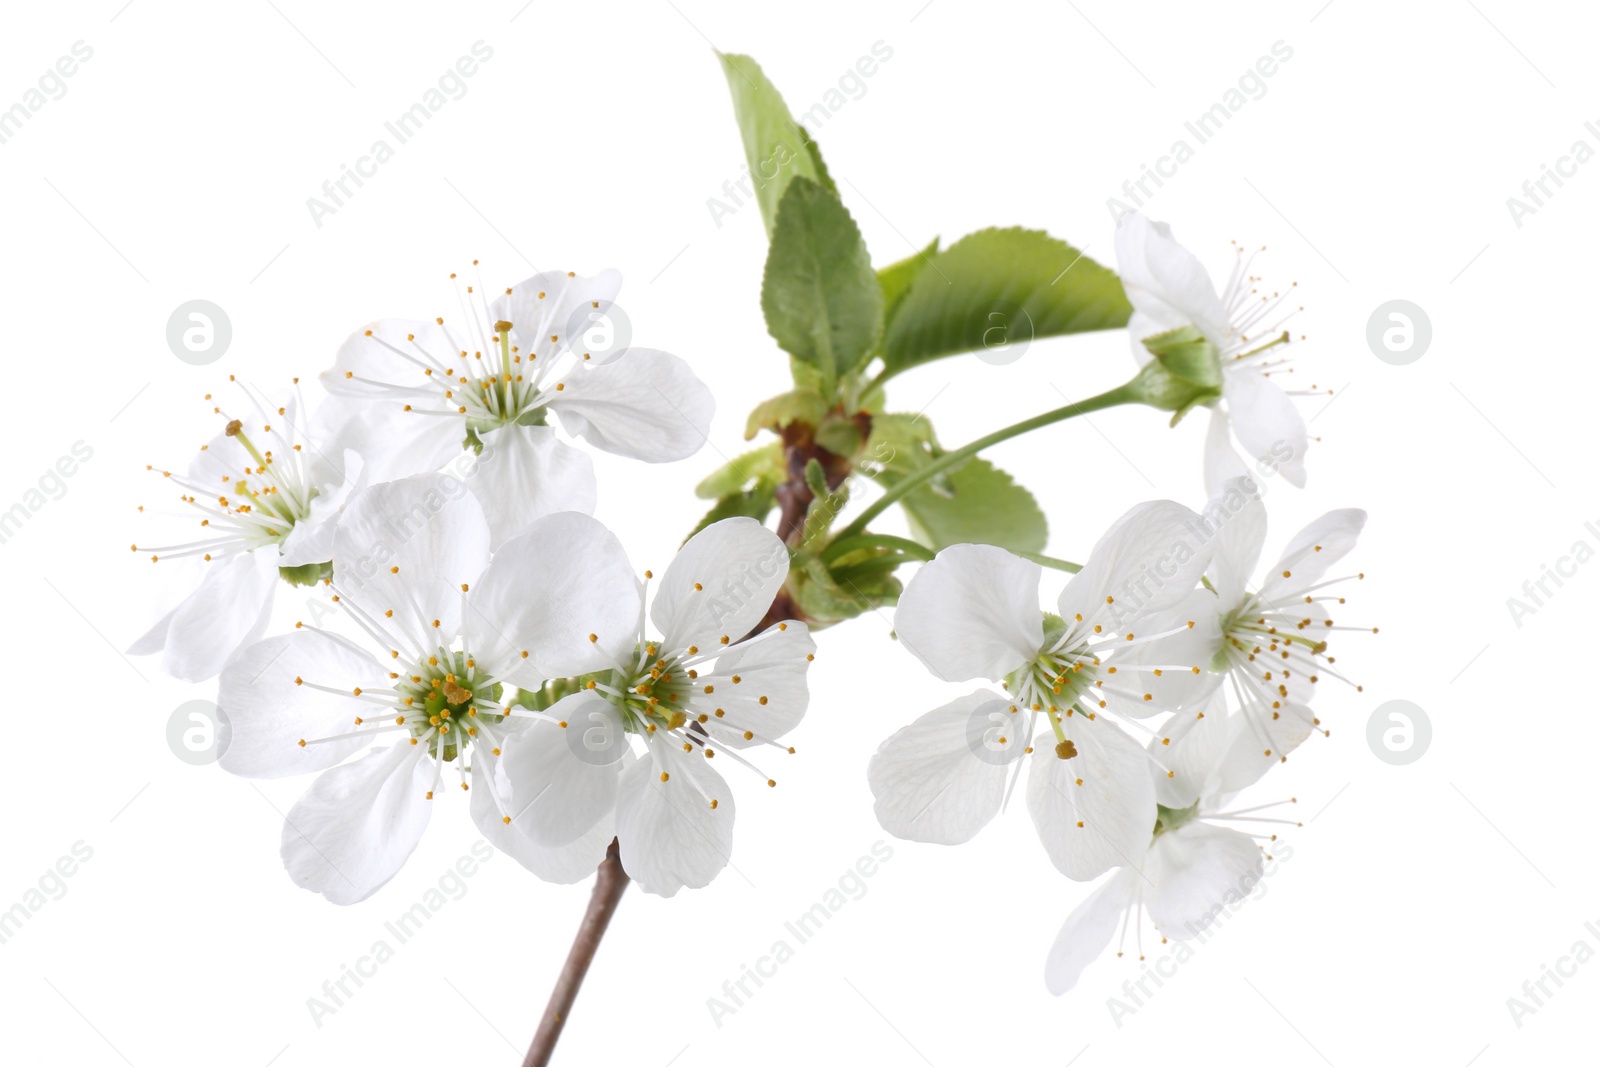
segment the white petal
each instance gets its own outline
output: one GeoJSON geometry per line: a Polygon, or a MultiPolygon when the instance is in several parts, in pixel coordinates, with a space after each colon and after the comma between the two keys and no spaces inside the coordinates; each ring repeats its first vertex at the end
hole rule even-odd
{"type": "Polygon", "coordinates": [[[561,511],[592,513],[596,502],[596,482],[591,458],[581,450],[561,441],[549,426],[509,426],[480,435],[484,447],[468,484],[481,504],[491,526],[492,545],[495,549],[538,519],[561,511]]]}
{"type": "Polygon", "coordinates": [[[480,506],[461,480],[446,474],[424,474],[371,486],[353,495],[339,521],[335,537],[334,576],[340,593],[376,617],[392,609],[395,624],[428,643],[455,634],[459,628],[463,586],[475,581],[489,560],[489,530],[480,506]]]}
{"type": "MultiPolygon", "coordinates": [[[[1196,708],[1182,712],[1159,731],[1160,736],[1152,738],[1149,747],[1155,758],[1171,772],[1171,776],[1161,772],[1156,775],[1157,800],[1164,806],[1181,809],[1190,807],[1202,798],[1211,796],[1220,790],[1223,761],[1234,736],[1223,688],[1214,687],[1209,697],[1196,708]]],[[[1212,679],[1221,677],[1207,672],[1212,679]]]]}
{"type": "Polygon", "coordinates": [[[546,848],[570,844],[595,826],[616,804],[620,763],[627,748],[624,724],[614,705],[599,695],[585,690],[557,702],[546,715],[533,720],[531,726],[504,739],[496,777],[496,790],[507,800],[512,827],[546,848]]]}
{"type": "Polygon", "coordinates": [[[988,690],[977,690],[922,716],[884,741],[869,763],[868,782],[875,798],[874,811],[882,828],[902,839],[943,844],[959,844],[973,838],[1000,810],[1009,773],[1030,742],[1029,713],[1014,710],[1016,705],[988,690]]]}
{"type": "Polygon", "coordinates": [[[178,608],[174,607],[154,623],[150,628],[130,645],[126,651],[130,655],[149,655],[161,651],[165,646],[171,622],[178,608]]]}
{"type": "Polygon", "coordinates": [[[344,450],[339,468],[339,481],[320,483],[318,494],[312,501],[307,515],[298,521],[281,545],[279,566],[290,567],[326,562],[332,558],[337,520],[350,495],[367,483],[362,459],[355,451],[344,450]]]}
{"type": "Polygon", "coordinates": [[[1137,364],[1141,368],[1155,356],[1144,344],[1144,339],[1164,332],[1172,327],[1164,327],[1153,318],[1136,309],[1132,314],[1127,325],[1128,338],[1137,364]]]}
{"type": "Polygon", "coordinates": [[[1116,236],[1118,271],[1131,304],[1157,327],[1157,332],[1193,324],[1220,347],[1227,335],[1227,313],[1206,270],[1195,256],[1175,240],[1167,223],[1153,222],[1139,212],[1129,212],[1119,220],[1116,236]]]}
{"type": "Polygon", "coordinates": [[[1230,717],[1230,736],[1228,748],[1219,768],[1219,791],[1227,792],[1236,791],[1252,784],[1312,735],[1315,715],[1309,707],[1291,700],[1277,699],[1275,708],[1266,703],[1254,703],[1230,717]]]}
{"type": "Polygon", "coordinates": [[[1028,807],[1043,845],[1057,869],[1073,880],[1088,881],[1116,866],[1137,864],[1150,841],[1157,812],[1151,760],[1145,750],[1105,717],[1090,722],[1081,713],[1065,717],[1062,729],[1076,749],[1076,755],[1061,760],[1052,733],[1039,734],[1027,787],[1028,807]]]}
{"type": "Polygon", "coordinates": [[[1195,821],[1159,836],[1150,848],[1143,872],[1151,884],[1146,901],[1153,924],[1166,937],[1179,940],[1190,939],[1206,929],[1225,905],[1237,903],[1249,895],[1261,877],[1263,862],[1261,850],[1248,834],[1195,821]]]}
{"type": "Polygon", "coordinates": [[[1057,602],[1061,616],[1070,622],[1080,613],[1088,623],[1105,619],[1109,631],[1121,634],[1149,615],[1176,607],[1194,590],[1214,551],[1211,534],[1194,511],[1169,500],[1140,503],[1121,516],[1097,542],[1081,571],[1070,579],[1057,602]]]}
{"type": "Polygon", "coordinates": [[[624,770],[617,800],[617,833],[624,870],[648,893],[671,897],[682,887],[699,888],[708,884],[730,860],[735,812],[734,799],[726,783],[699,751],[685,754],[671,738],[650,742],[649,757],[635,761],[624,770]]]}
{"type": "Polygon", "coordinates": [[[322,773],[288,814],[282,836],[281,853],[286,868],[296,884],[320,893],[335,904],[354,904],[370,896],[397,874],[419,841],[431,815],[431,801],[425,799],[434,775],[433,761],[424,758],[425,749],[402,742],[322,773]]]}
{"type": "Polygon", "coordinates": [[[1340,509],[1326,513],[1308,525],[1293,538],[1262,584],[1261,596],[1269,603],[1285,598],[1297,598],[1305,589],[1321,581],[1330,567],[1354,548],[1366,519],[1366,512],[1359,509],[1340,509]]]}
{"type": "Polygon", "coordinates": [[[998,680],[1039,655],[1043,641],[1043,617],[1039,604],[1040,566],[992,545],[959,544],[946,548],[915,574],[900,598],[894,619],[897,638],[937,677],[948,682],[978,679],[998,680]]]}
{"type": "Polygon", "coordinates": [[[564,388],[552,396],[548,405],[560,418],[565,429],[606,451],[653,463],[687,458],[697,452],[706,441],[715,405],[710,391],[683,360],[665,352],[631,347],[602,365],[581,364],[563,379],[564,388]]]}
{"type": "Polygon", "coordinates": [[[481,746],[474,752],[470,807],[472,819],[480,831],[491,844],[543,880],[560,884],[574,884],[594,874],[614,836],[614,818],[610,812],[576,840],[566,845],[551,847],[541,846],[504,821],[511,812],[497,802],[493,786],[495,758],[481,746]]]}
{"type": "Polygon", "coordinates": [[[463,457],[466,432],[465,419],[406,412],[401,402],[333,395],[318,407],[311,429],[323,454],[355,453],[363,458],[362,477],[367,485],[437,470],[463,457]]]}
{"type": "Polygon", "coordinates": [[[568,335],[589,322],[587,315],[579,316],[580,310],[600,305],[606,311],[620,291],[623,279],[618,270],[606,269],[591,277],[561,272],[541,273],[514,285],[509,293],[498,297],[490,307],[491,320],[512,322],[511,341],[525,357],[548,360],[569,349],[569,343],[578,339],[568,335]]]}
{"type": "Polygon", "coordinates": [[[227,772],[253,778],[276,778],[326,769],[371,745],[373,738],[369,728],[355,726],[355,717],[387,721],[393,714],[353,696],[356,687],[378,693],[391,692],[387,670],[370,654],[342,638],[322,632],[299,630],[248,645],[230,660],[219,679],[218,705],[229,724],[228,742],[218,761],[227,772]],[[348,733],[350,740],[304,745],[299,743],[348,733]],[[337,694],[320,691],[315,685],[338,688],[337,694]]]}
{"type": "Polygon", "coordinates": [[[550,678],[580,675],[618,665],[635,645],[641,605],[641,587],[621,543],[600,521],[574,511],[540,518],[527,531],[503,545],[468,594],[464,629],[468,645],[476,657],[521,686],[535,687],[550,678]]]}
{"type": "Polygon", "coordinates": [[[1147,617],[1141,624],[1141,630],[1152,638],[1109,653],[1109,663],[1121,670],[1132,668],[1139,671],[1134,685],[1152,698],[1146,701],[1124,701],[1113,706],[1123,714],[1140,718],[1186,708],[1207,695],[1218,686],[1221,676],[1208,670],[1223,640],[1219,623],[1219,598],[1203,587],[1192,590],[1187,598],[1174,607],[1147,617]]]}
{"type": "Polygon", "coordinates": [[[189,682],[200,682],[218,674],[234,651],[254,640],[265,630],[278,580],[277,550],[266,547],[209,564],[200,585],[161,623],[134,647],[149,647],[164,624],[164,670],[173,676],[189,682]]]}
{"type": "MultiPolygon", "coordinates": [[[[254,472],[258,463],[244,447],[237,436],[219,430],[192,458],[186,472],[187,481],[218,492],[231,491],[234,484],[249,472],[254,472]]],[[[265,424],[265,416],[260,413],[259,407],[252,403],[249,411],[240,422],[249,421],[244,431],[248,436],[265,424]]]]}
{"type": "Polygon", "coordinates": [[[733,642],[752,630],[767,612],[788,574],[790,553],[778,536],[753,519],[742,517],[720,520],[697,533],[681,548],[660,579],[651,608],[651,619],[667,650],[677,652],[694,645],[706,651],[717,647],[724,636],[733,642]]]}
{"type": "Polygon", "coordinates": [[[1219,492],[1213,495],[1203,512],[1204,521],[1217,531],[1215,542],[1216,550],[1207,573],[1220,601],[1229,610],[1245,598],[1247,584],[1258,562],[1267,531],[1267,513],[1256,483],[1247,476],[1228,480],[1219,492]]]}
{"type": "Polygon", "coordinates": [[[693,684],[702,688],[696,699],[714,700],[726,715],[712,718],[703,726],[721,745],[742,748],[779,739],[799,724],[808,705],[807,667],[816,647],[804,623],[791,621],[775,624],[758,636],[733,646],[708,668],[703,667],[693,684]],[[744,732],[753,732],[755,738],[745,739],[744,732]]]}
{"type": "Polygon", "coordinates": [[[1228,416],[1221,406],[1213,404],[1204,447],[1204,483],[1208,496],[1213,497],[1222,492],[1227,482],[1234,477],[1249,477],[1249,469],[1233,447],[1228,416]]]}
{"type": "Polygon", "coordinates": [[[1053,995],[1060,996],[1074,988],[1083,970],[1096,959],[1109,943],[1124,913],[1133,906],[1137,873],[1132,867],[1120,870],[1083,900],[1065,920],[1051,949],[1046,964],[1046,986],[1053,995]]]}
{"type": "Polygon", "coordinates": [[[1275,469],[1293,485],[1304,488],[1306,479],[1304,463],[1307,450],[1307,433],[1304,421],[1290,398],[1259,371],[1245,367],[1225,372],[1223,388],[1233,432],[1247,455],[1258,460],[1267,469],[1275,469]]]}

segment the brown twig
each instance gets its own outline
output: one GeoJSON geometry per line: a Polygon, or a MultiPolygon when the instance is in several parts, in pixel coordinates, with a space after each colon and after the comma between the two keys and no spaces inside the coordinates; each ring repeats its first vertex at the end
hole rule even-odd
{"type": "Polygon", "coordinates": [[[597,872],[597,877],[588,906],[534,1037],[523,1062],[523,1067],[547,1067],[565,1022],[610,921],[630,880],[621,865],[618,842],[614,838],[597,872]]]}

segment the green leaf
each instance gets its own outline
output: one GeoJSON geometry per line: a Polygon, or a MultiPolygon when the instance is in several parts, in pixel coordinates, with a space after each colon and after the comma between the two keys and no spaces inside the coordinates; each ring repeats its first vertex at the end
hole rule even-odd
{"type": "Polygon", "coordinates": [[[778,206],[790,182],[797,176],[802,176],[829,188],[833,185],[820,166],[820,155],[808,146],[809,138],[794,121],[782,97],[752,58],[743,55],[718,53],[728,82],[753,184],[769,238],[775,231],[778,206]]]}
{"type": "Polygon", "coordinates": [[[977,456],[951,471],[945,483],[934,482],[911,491],[900,503],[916,540],[936,551],[960,543],[993,544],[1014,552],[1039,553],[1047,542],[1046,518],[1030,492],[1014,482],[1010,475],[977,456]]]}
{"type": "Polygon", "coordinates": [[[883,573],[847,575],[840,581],[819,557],[808,555],[796,556],[787,586],[797,606],[813,626],[829,624],[858,616],[866,611],[895,602],[901,590],[900,582],[890,573],[883,573]]]}
{"type": "Polygon", "coordinates": [[[820,152],[820,147],[804,126],[799,127],[801,135],[805,140],[805,146],[816,173],[816,179],[821,186],[834,195],[838,196],[837,187],[828,170],[820,152]]]}
{"type": "Polygon", "coordinates": [[[925,266],[938,254],[939,238],[935,237],[926,248],[904,259],[878,270],[878,276],[884,294],[886,327],[893,322],[898,307],[925,266]]]}
{"type": "Polygon", "coordinates": [[[774,441],[759,448],[748,451],[734,458],[700,482],[695,488],[695,495],[702,499],[717,500],[742,489],[748,488],[752,482],[768,481],[776,484],[784,479],[784,456],[782,442],[774,441]]]}
{"type": "Polygon", "coordinates": [[[885,413],[873,416],[871,431],[862,461],[890,473],[908,473],[924,465],[931,459],[935,438],[931,422],[925,416],[899,413],[885,413]]]}
{"type": "Polygon", "coordinates": [[[882,353],[888,375],[934,359],[1003,343],[1125,326],[1132,310],[1117,274],[1089,259],[1069,245],[1040,231],[1013,228],[985,230],[969,235],[937,255],[916,276],[899,304],[883,339],[882,353]]]}
{"type": "Polygon", "coordinates": [[[745,432],[745,440],[753,439],[761,429],[779,430],[794,422],[801,422],[814,426],[821,422],[828,410],[828,404],[820,392],[813,388],[801,387],[760,402],[748,417],[745,432]]]}
{"type": "Polygon", "coordinates": [[[882,330],[883,292],[858,228],[841,202],[808,177],[791,180],[781,204],[763,277],[762,304],[769,332],[789,354],[821,372],[827,386],[855,368],[877,344],[882,330]]]}

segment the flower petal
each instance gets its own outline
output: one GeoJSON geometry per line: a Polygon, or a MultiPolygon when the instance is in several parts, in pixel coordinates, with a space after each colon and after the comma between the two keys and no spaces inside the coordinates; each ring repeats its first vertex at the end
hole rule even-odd
{"type": "Polygon", "coordinates": [[[1050,734],[1039,735],[1027,788],[1027,803],[1040,839],[1056,868],[1073,880],[1088,881],[1116,866],[1137,864],[1150,842],[1156,816],[1156,802],[1151,759],[1146,751],[1115,725],[1103,717],[1090,721],[1079,713],[1064,718],[1062,728],[1076,755],[1062,760],[1050,734]]]}
{"type": "Polygon", "coordinates": [[[241,553],[210,564],[198,587],[141,641],[134,648],[150,648],[157,633],[163,631],[163,669],[169,674],[184,681],[199,682],[218,675],[233,652],[257,638],[266,628],[278,579],[278,555],[275,549],[266,547],[257,551],[241,553]]]}
{"type": "Polygon", "coordinates": [[[320,631],[299,630],[248,645],[230,660],[219,678],[218,706],[229,724],[228,742],[218,761],[227,772],[251,778],[275,778],[323,770],[370,746],[373,736],[353,723],[363,713],[376,720],[387,714],[354,697],[357,688],[386,693],[390,685],[387,670],[370,654],[341,637],[320,631]],[[348,740],[302,745],[300,741],[311,741],[348,733],[348,740]],[[332,694],[312,686],[326,686],[341,690],[332,694]]]}
{"type": "Polygon", "coordinates": [[[662,575],[651,606],[651,619],[667,651],[680,652],[692,645],[708,650],[746,635],[766,614],[789,572],[789,552],[777,535],[752,518],[740,517],[717,521],[689,538],[662,575]]]}
{"type": "Polygon", "coordinates": [[[1123,714],[1138,718],[1187,708],[1202,699],[1218,686],[1221,676],[1207,669],[1223,641],[1218,614],[1219,598],[1207,588],[1196,588],[1176,607],[1146,617],[1141,626],[1149,634],[1166,634],[1113,651],[1111,661],[1120,669],[1138,669],[1137,686],[1152,699],[1119,702],[1115,707],[1123,714]]]}
{"type": "Polygon", "coordinates": [[[286,869],[297,885],[318,892],[333,903],[348,905],[368,898],[397,874],[418,843],[431,815],[431,802],[425,798],[434,775],[434,765],[425,755],[426,749],[401,742],[320,774],[286,817],[280,850],[286,869]]]}
{"type": "Polygon", "coordinates": [[[482,506],[491,528],[494,549],[544,516],[564,511],[592,513],[596,502],[596,482],[592,461],[586,453],[560,440],[553,428],[546,426],[509,426],[482,434],[483,450],[469,485],[482,506]]]}
{"type": "Polygon", "coordinates": [[[1229,370],[1224,375],[1223,390],[1233,432],[1247,455],[1258,460],[1268,470],[1275,469],[1293,485],[1303,488],[1306,482],[1304,463],[1307,447],[1307,433],[1304,421],[1290,398],[1258,370],[1239,368],[1229,370]]]}
{"type": "Polygon", "coordinates": [[[682,887],[700,888],[706,885],[729,863],[736,806],[726,783],[699,750],[685,755],[671,737],[650,742],[648,757],[632,762],[623,772],[617,799],[617,833],[624,870],[647,892],[670,898],[682,887]]]}
{"type": "Polygon", "coordinates": [[[470,801],[471,817],[479,830],[491,844],[543,880],[559,884],[574,884],[593,874],[605,855],[614,834],[614,816],[609,812],[591,828],[570,844],[551,847],[541,846],[504,821],[509,815],[509,810],[498,802],[493,786],[496,758],[480,747],[474,754],[470,801]]]}
{"type": "Polygon", "coordinates": [[[1234,477],[1248,477],[1249,473],[1247,466],[1233,447],[1228,416],[1221,406],[1213,404],[1204,447],[1204,483],[1208,496],[1214,497],[1223,491],[1227,482],[1234,477]]]}
{"type": "Polygon", "coordinates": [[[1233,792],[1252,784],[1312,735],[1315,715],[1309,707],[1291,700],[1277,699],[1270,704],[1258,699],[1230,717],[1230,737],[1228,747],[1219,767],[1219,792],[1233,792]]]}
{"type": "Polygon", "coordinates": [[[584,691],[559,700],[548,713],[502,741],[496,777],[496,791],[508,801],[513,827],[543,847],[572,844],[614,809],[616,803],[620,763],[627,747],[624,723],[614,705],[594,692],[584,691]]]}
{"type": "Polygon", "coordinates": [[[1051,995],[1060,996],[1074,988],[1083,970],[1096,959],[1109,943],[1123,914],[1133,905],[1137,873],[1132,867],[1120,870],[1083,900],[1069,915],[1063,924],[1046,961],[1046,985],[1051,995]]]}
{"type": "Polygon", "coordinates": [[[971,839],[1000,811],[1009,772],[1030,742],[1029,714],[990,690],[977,690],[925,714],[887,738],[870,760],[867,780],[875,798],[874,811],[882,828],[902,839],[943,844],[958,844],[971,839]]]}
{"type": "Polygon", "coordinates": [[[641,587],[620,541],[600,521],[573,511],[538,519],[526,532],[505,542],[469,592],[463,628],[468,646],[476,657],[520,686],[536,687],[546,679],[579,675],[616,666],[634,651],[641,606],[641,587]]]}
{"type": "Polygon", "coordinates": [[[481,507],[459,478],[433,472],[371,486],[351,496],[336,529],[333,562],[339,592],[375,617],[392,609],[395,624],[415,636],[424,647],[439,640],[436,634],[454,635],[459,629],[463,586],[476,580],[489,561],[489,531],[481,507]]]}
{"type": "Polygon", "coordinates": [[[307,515],[298,521],[280,546],[280,567],[294,567],[331,561],[337,521],[344,505],[352,493],[366,484],[363,461],[357,452],[344,450],[336,481],[317,483],[318,493],[312,500],[307,515]]]}
{"type": "Polygon", "coordinates": [[[1240,902],[1251,893],[1261,876],[1264,857],[1253,839],[1246,834],[1195,820],[1158,837],[1151,846],[1143,871],[1151,886],[1146,901],[1153,924],[1164,936],[1178,940],[1190,939],[1205,930],[1225,906],[1240,902]]]}
{"type": "Polygon", "coordinates": [[[897,638],[937,677],[948,682],[978,679],[998,680],[1039,655],[1043,641],[1043,617],[1039,604],[1040,566],[990,545],[961,544],[947,547],[915,574],[900,598],[894,619],[897,638]]]}
{"type": "Polygon", "coordinates": [[[1220,492],[1213,495],[1203,512],[1203,521],[1216,531],[1215,551],[1207,574],[1224,609],[1230,609],[1241,603],[1247,593],[1247,584],[1257,565],[1267,530],[1267,513],[1256,483],[1247,476],[1227,480],[1220,492]]]}
{"type": "Polygon", "coordinates": [[[1057,604],[1062,617],[1070,621],[1080,613],[1087,622],[1106,616],[1109,630],[1120,633],[1152,614],[1176,607],[1194,590],[1214,551],[1211,535],[1195,512],[1168,499],[1137,504],[1118,519],[1097,542],[1082,569],[1068,581],[1057,604]]]}
{"type": "Polygon", "coordinates": [[[491,319],[512,322],[510,339],[524,357],[549,360],[568,349],[569,332],[588,322],[587,317],[579,318],[580,308],[613,304],[622,286],[623,276],[615,269],[606,269],[593,276],[581,276],[566,272],[543,272],[514,285],[509,292],[497,298],[490,307],[491,319]]]}
{"type": "Polygon", "coordinates": [[[319,407],[312,421],[312,433],[323,455],[355,452],[363,458],[362,476],[368,485],[430,471],[437,471],[455,459],[463,458],[466,429],[465,419],[405,411],[402,402],[337,395],[330,395],[319,407]]]}
{"type": "Polygon", "coordinates": [[[548,404],[568,431],[609,452],[651,462],[679,460],[695,454],[706,442],[715,405],[711,392],[683,359],[652,349],[628,348],[603,365],[581,364],[563,379],[563,389],[552,396],[548,404]]]}
{"type": "Polygon", "coordinates": [[[703,727],[723,746],[741,748],[777,740],[796,727],[805,714],[808,702],[807,669],[816,647],[804,622],[775,623],[760,635],[734,645],[708,668],[702,668],[693,684],[702,687],[699,696],[711,697],[726,714],[711,718],[703,727]],[[746,731],[756,735],[745,739],[746,731]]]}
{"type": "Polygon", "coordinates": [[[1296,534],[1262,583],[1261,597],[1269,603],[1283,599],[1298,599],[1308,587],[1321,581],[1329,568],[1354,548],[1365,523],[1366,511],[1359,509],[1338,509],[1324,514],[1296,534]]]}
{"type": "Polygon", "coordinates": [[[1189,324],[1198,328],[1220,348],[1225,343],[1228,327],[1228,316],[1208,273],[1196,257],[1173,238],[1169,224],[1152,221],[1139,212],[1128,212],[1119,219],[1115,240],[1118,268],[1129,302],[1161,332],[1189,324]]]}
{"type": "Polygon", "coordinates": [[[1155,319],[1136,309],[1131,315],[1126,328],[1132,351],[1138,366],[1142,367],[1156,357],[1144,343],[1144,339],[1164,332],[1173,327],[1164,327],[1155,319]]]}
{"type": "Polygon", "coordinates": [[[1224,690],[1216,686],[1198,708],[1180,713],[1149,742],[1149,751],[1172,775],[1158,771],[1155,778],[1158,804],[1180,809],[1189,807],[1201,799],[1213,796],[1219,791],[1223,760],[1234,736],[1224,690]]]}

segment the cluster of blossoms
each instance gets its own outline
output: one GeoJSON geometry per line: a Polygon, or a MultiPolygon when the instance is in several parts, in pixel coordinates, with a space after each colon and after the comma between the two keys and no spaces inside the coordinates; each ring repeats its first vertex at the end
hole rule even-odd
{"type": "Polygon", "coordinates": [[[1049,859],[1066,877],[1083,882],[1111,874],[1067,919],[1048,957],[1045,980],[1052,993],[1065,993],[1131,917],[1138,938],[1144,912],[1162,938],[1188,939],[1202,932],[1225,903],[1255,886],[1272,841],[1270,803],[1234,809],[1235,799],[1319,729],[1312,698],[1323,677],[1345,681],[1327,647],[1336,625],[1329,608],[1344,603],[1335,586],[1362,576],[1329,573],[1356,544],[1366,513],[1351,508],[1329,512],[1299,531],[1260,578],[1255,578],[1268,527],[1261,489],[1229,442],[1230,432],[1260,466],[1302,486],[1305,428],[1284,391],[1266,379],[1283,371],[1282,361],[1261,358],[1285,335],[1249,333],[1277,307],[1275,296],[1258,301],[1243,261],[1220,299],[1195,257],[1173,241],[1167,227],[1130,214],[1118,229],[1118,258],[1134,312],[1129,328],[1142,364],[1154,358],[1144,339],[1193,327],[1219,354],[1221,377],[1205,459],[1210,499],[1200,514],[1170,500],[1139,504],[1113,523],[1060,593],[1053,613],[1039,608],[1040,566],[995,546],[955,544],[919,570],[900,598],[894,621],[900,642],[941,680],[994,682],[927,713],[884,740],[868,767],[876,814],[884,829],[905,839],[946,844],[968,841],[999,812],[1027,762],[1026,806],[1049,859]],[[1262,823],[1258,834],[1223,824],[1262,823]]]}
{"type": "MultiPolygon", "coordinates": [[[[341,905],[366,899],[399,871],[419,841],[437,798],[459,786],[479,833],[542,879],[570,884],[593,872],[614,841],[627,874],[657,895],[708,884],[729,861],[736,804],[717,766],[731,762],[771,785],[760,750],[793,753],[783,739],[804,717],[814,645],[806,625],[775,613],[793,564],[791,547],[753,517],[705,523],[659,576],[635,569],[618,539],[591,515],[598,495],[591,460],[549,422],[598,449],[653,463],[688,457],[705,441],[714,403],[685,362],[653,349],[585,350],[585,326],[612,307],[620,277],[540,274],[491,298],[461,282],[461,318],[374,322],[351,335],[321,378],[329,396],[310,419],[298,394],[275,403],[245,387],[240,408],[212,407],[224,427],[181,476],[162,470],[202,534],[191,543],[134,549],[201,565],[197,588],[134,645],[186,680],[218,679],[226,771],[255,778],[318,775],[286,818],[280,851],[293,880],[341,905]],[[335,611],[263,640],[280,583],[319,588],[335,611]]],[[[1141,395],[1167,410],[1213,409],[1204,462],[1208,502],[1198,511],[1167,499],[1139,504],[1111,524],[1047,611],[1040,608],[1041,564],[990,544],[950,544],[922,566],[897,599],[897,639],[940,680],[988,683],[913,721],[883,742],[867,768],[878,820],[907,840],[954,844],[970,839],[1001,811],[1027,764],[1026,805],[1050,862],[1071,880],[1107,879],[1069,916],[1047,960],[1047,987],[1065,993],[1122,925],[1182,940],[1202,932],[1225,899],[1254,885],[1275,835],[1227,824],[1284,822],[1235,800],[1319,729],[1313,697],[1323,678],[1345,680],[1328,652],[1341,573],[1366,518],[1361,510],[1332,510],[1300,531],[1258,577],[1268,527],[1258,474],[1305,485],[1306,427],[1277,378],[1287,373],[1284,296],[1263,293],[1242,252],[1222,293],[1165,226],[1130,214],[1116,233],[1141,395]]]]}
{"type": "Polygon", "coordinates": [[[557,437],[547,415],[596,448],[651,462],[684,458],[704,443],[713,405],[708,389],[679,358],[630,346],[597,359],[582,346],[591,310],[609,309],[621,282],[610,270],[594,278],[545,273],[487,300],[467,285],[462,323],[378,321],[354,333],[321,378],[330,395],[310,421],[299,398],[275,406],[248,389],[239,412],[213,407],[225,428],[175,481],[185,510],[200,512],[201,537],[191,543],[134,550],[198,560],[205,569],[195,589],[132,648],[162,655],[170,673],[194,681],[217,677],[226,731],[222,768],[256,779],[318,774],[283,826],[281,855],[293,880],[341,905],[363,900],[393,878],[415,847],[445,786],[467,791],[470,817],[489,841],[543,879],[574,883],[592,873],[615,837],[624,869],[646,890],[664,895],[707,884],[730,860],[735,804],[713,756],[754,769],[749,750],[779,743],[804,715],[813,645],[804,623],[780,622],[756,632],[788,572],[788,549],[754,519],[723,519],[693,535],[658,579],[638,575],[617,538],[592,516],[597,487],[588,455],[557,437]],[[298,622],[292,631],[263,639],[279,583],[320,587],[336,611],[337,627],[298,622]]]}

